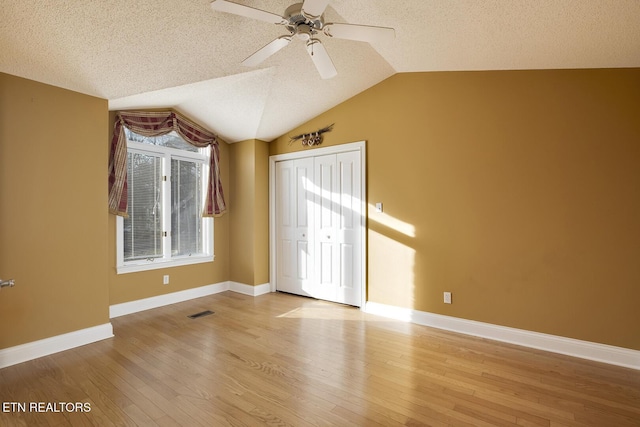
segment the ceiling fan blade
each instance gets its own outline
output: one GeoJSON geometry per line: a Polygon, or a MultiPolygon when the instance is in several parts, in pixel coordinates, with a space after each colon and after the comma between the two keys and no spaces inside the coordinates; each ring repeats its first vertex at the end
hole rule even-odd
{"type": "Polygon", "coordinates": [[[286,46],[291,42],[291,36],[281,36],[263,47],[247,58],[242,62],[243,65],[248,66],[256,66],[286,46]]]}
{"type": "Polygon", "coordinates": [[[333,63],[326,50],[320,41],[316,39],[311,39],[306,43],[307,50],[322,79],[328,79],[337,75],[337,71],[333,63]]]}
{"type": "Polygon", "coordinates": [[[329,23],[324,26],[323,32],[328,36],[345,39],[368,42],[382,42],[394,39],[395,37],[395,31],[393,28],[340,23],[329,23]]]}
{"type": "Polygon", "coordinates": [[[285,19],[279,15],[258,9],[224,0],[216,0],[211,3],[211,8],[214,10],[238,15],[275,24],[282,24],[287,23],[285,19]]]}
{"type": "Polygon", "coordinates": [[[303,14],[310,18],[319,18],[324,12],[330,0],[304,0],[302,7],[303,14]]]}

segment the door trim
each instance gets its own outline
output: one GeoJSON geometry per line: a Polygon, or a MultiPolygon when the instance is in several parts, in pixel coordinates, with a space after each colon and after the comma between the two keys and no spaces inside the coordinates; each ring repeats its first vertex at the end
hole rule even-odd
{"type": "Polygon", "coordinates": [[[367,233],[366,224],[367,215],[366,190],[367,186],[366,179],[366,141],[355,142],[283,154],[273,155],[269,157],[269,260],[271,292],[275,292],[277,284],[276,265],[277,267],[276,252],[276,227],[275,208],[276,200],[275,196],[276,190],[275,184],[276,176],[275,166],[277,162],[296,159],[320,156],[322,155],[356,151],[360,153],[361,171],[361,215],[360,219],[361,235],[360,247],[361,253],[361,296],[360,309],[364,309],[366,302],[366,286],[367,282],[366,269],[367,264],[366,249],[366,237],[367,233]]]}

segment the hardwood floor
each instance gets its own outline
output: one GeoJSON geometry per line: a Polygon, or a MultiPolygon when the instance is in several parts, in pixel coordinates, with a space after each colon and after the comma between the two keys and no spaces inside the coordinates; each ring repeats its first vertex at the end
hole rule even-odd
{"type": "Polygon", "coordinates": [[[379,425],[492,426],[640,426],[640,372],[380,318],[350,307],[283,294],[269,294],[255,298],[230,292],[112,319],[116,337],[0,370],[0,426],[158,425],[163,426],[257,426],[375,426],[379,425]],[[60,402],[87,404],[91,412],[29,412],[30,403],[52,404],[51,410],[66,409],[60,402]],[[8,410],[11,402],[26,403],[26,411],[8,410]],[[206,310],[216,312],[193,320],[186,316],[206,310]]]}

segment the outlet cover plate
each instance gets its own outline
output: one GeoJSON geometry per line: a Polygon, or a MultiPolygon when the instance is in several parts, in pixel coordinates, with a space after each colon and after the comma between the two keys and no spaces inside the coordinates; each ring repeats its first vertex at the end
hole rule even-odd
{"type": "Polygon", "coordinates": [[[447,304],[451,304],[452,302],[451,296],[451,292],[444,292],[444,303],[447,304]]]}

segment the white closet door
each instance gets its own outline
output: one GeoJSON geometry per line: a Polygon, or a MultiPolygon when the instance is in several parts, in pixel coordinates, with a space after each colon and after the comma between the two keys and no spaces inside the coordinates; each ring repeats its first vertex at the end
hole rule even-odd
{"type": "Polygon", "coordinates": [[[357,306],[362,305],[363,275],[362,235],[363,231],[361,155],[361,151],[350,151],[284,161],[275,162],[275,186],[276,290],[357,306]]]}
{"type": "Polygon", "coordinates": [[[277,290],[303,295],[313,296],[311,290],[313,279],[313,248],[310,244],[310,217],[313,213],[313,194],[310,187],[313,177],[313,158],[284,161],[276,163],[276,219],[277,269],[277,290]]]}

